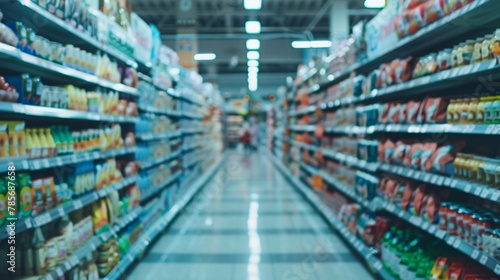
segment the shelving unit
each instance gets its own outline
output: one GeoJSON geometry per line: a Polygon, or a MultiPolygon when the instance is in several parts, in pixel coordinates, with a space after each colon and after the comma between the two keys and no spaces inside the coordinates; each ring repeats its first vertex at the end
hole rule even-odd
{"type": "MultiPolygon", "coordinates": [[[[206,90],[199,80],[184,78],[189,76],[171,77],[165,68],[188,72],[177,65],[167,64],[162,58],[148,63],[137,59],[124,48],[113,48],[110,42],[102,42],[84,32],[78,30],[34,2],[26,0],[0,1],[0,8],[5,20],[20,21],[39,35],[63,46],[71,45],[92,54],[106,55],[122,70],[128,67],[135,69],[140,82],[150,83],[143,87],[135,88],[120,82],[113,82],[63,64],[54,63],[39,56],[32,55],[0,42],[0,75],[27,75],[40,78],[44,85],[55,86],[72,85],[85,91],[86,99],[91,91],[104,95],[113,92],[120,103],[108,110],[98,107],[99,112],[114,112],[109,114],[93,112],[86,100],[74,107],[85,111],[56,108],[66,106],[52,104],[48,107],[0,101],[1,120],[24,122],[26,129],[44,128],[53,125],[68,128],[69,134],[57,140],[53,129],[50,136],[56,143],[57,151],[44,157],[30,156],[0,158],[0,175],[5,177],[9,166],[14,166],[17,174],[29,175],[30,194],[35,195],[33,180],[51,178],[54,190],[53,206],[45,203],[53,198],[51,193],[42,201],[40,210],[16,221],[16,238],[31,241],[33,234],[42,234],[45,246],[60,235],[55,230],[60,221],[69,221],[72,225],[89,219],[92,224],[87,242],[64,252],[65,258],[53,260],[56,264],[40,275],[20,274],[16,276],[48,280],[68,278],[98,261],[91,257],[106,244],[122,239],[134,244],[119,251],[119,264],[107,275],[100,275],[101,279],[118,279],[122,274],[199,191],[221,165],[223,152],[220,116],[220,93],[215,89],[206,90]],[[97,234],[95,219],[107,216],[103,222],[109,229],[97,234]],[[104,206],[110,213],[113,206],[115,220],[111,224],[108,213],[92,216],[104,206]],[[172,87],[157,85],[157,72],[160,68],[167,77],[162,77],[158,82],[168,86],[163,79],[171,80],[172,87]],[[68,189],[63,202],[55,192],[64,186],[68,189]],[[133,234],[139,234],[138,240],[133,241],[133,234]],[[91,137],[81,131],[96,133],[91,137]],[[148,102],[157,99],[167,102],[148,102]],[[96,183],[102,178],[102,187],[96,183]],[[112,182],[110,178],[121,178],[112,182]]],[[[5,246],[10,236],[6,226],[1,224],[0,246],[5,246]]],[[[118,31],[109,29],[110,33],[119,37],[118,31]]],[[[116,24],[106,18],[104,24],[116,24]]],[[[46,144],[39,140],[41,150],[46,144]]],[[[39,200],[32,199],[39,208],[39,200]]],[[[25,250],[25,244],[16,249],[25,250]]],[[[18,258],[18,267],[24,266],[18,258]]],[[[0,278],[6,276],[0,271],[0,278]]],[[[30,144],[28,148],[38,148],[30,144]]],[[[82,234],[82,230],[73,234],[82,234]]]]}
{"type": "MultiPolygon", "coordinates": [[[[495,121],[487,122],[475,119],[471,121],[437,120],[421,117],[427,110],[420,102],[432,98],[455,101],[470,98],[480,98],[498,94],[490,85],[500,79],[499,73],[500,60],[491,57],[482,61],[438,71],[419,78],[410,77],[409,81],[401,82],[393,81],[387,86],[374,85],[386,64],[390,66],[393,60],[409,57],[426,59],[430,54],[491,33],[499,25],[494,23],[500,16],[491,11],[500,9],[500,2],[477,0],[422,28],[414,34],[399,38],[397,43],[380,50],[378,54],[350,65],[332,75],[327,68],[299,69],[295,87],[289,88],[284,103],[285,111],[279,120],[286,125],[280,133],[272,133],[268,145],[272,160],[294,184],[299,184],[315,197],[314,205],[320,204],[331,205],[332,209],[321,206],[327,217],[334,212],[341,212],[340,206],[353,207],[355,214],[348,212],[343,215],[353,215],[358,219],[362,214],[383,219],[388,214],[393,225],[404,225],[403,229],[424,234],[453,252],[453,257],[460,257],[477,269],[492,277],[500,275],[500,261],[488,252],[438,226],[437,221],[432,222],[419,213],[414,214],[398,206],[392,197],[399,195],[400,188],[410,188],[411,193],[421,186],[425,186],[425,195],[435,195],[440,201],[436,203],[434,217],[441,220],[440,202],[444,202],[468,209],[473,206],[481,210],[472,210],[479,215],[499,216],[497,210],[500,202],[500,190],[495,182],[484,180],[477,181],[472,170],[469,177],[453,169],[462,167],[455,161],[458,156],[455,150],[442,151],[432,163],[432,167],[415,164],[414,160],[423,160],[414,143],[432,143],[436,145],[430,157],[441,147],[450,146],[472,159],[480,158],[479,164],[488,163],[497,166],[494,152],[475,152],[481,145],[491,147],[498,139],[500,127],[495,121]],[[405,119],[406,109],[397,110],[392,108],[405,108],[410,101],[417,103],[421,120],[405,119]],[[386,195],[385,179],[394,181],[394,190],[386,195]],[[446,153],[451,158],[445,163],[438,157],[446,153]],[[387,139],[393,146],[381,146],[387,139]],[[395,111],[401,118],[391,119],[395,111]],[[401,149],[406,144],[409,149],[401,149]],[[394,154],[402,157],[400,161],[394,154]]],[[[363,242],[354,237],[345,240],[354,247],[363,242]]],[[[454,113],[449,107],[441,110],[449,119],[454,113]]],[[[374,255],[382,254],[380,245],[375,245],[374,255]]],[[[491,229],[497,229],[499,225],[492,222],[491,229]]],[[[381,278],[397,276],[389,273],[381,278]]],[[[337,220],[336,224],[343,228],[343,223],[337,220]]],[[[463,169],[468,170],[465,163],[463,169]]]]}

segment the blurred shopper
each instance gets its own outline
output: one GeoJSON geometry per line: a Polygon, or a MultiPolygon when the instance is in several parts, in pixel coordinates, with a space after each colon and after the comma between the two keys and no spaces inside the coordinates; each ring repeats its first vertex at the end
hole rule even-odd
{"type": "Polygon", "coordinates": [[[253,150],[257,150],[258,148],[259,130],[259,126],[255,117],[252,117],[251,120],[251,144],[250,142],[251,147],[253,150]]]}
{"type": "Polygon", "coordinates": [[[251,147],[252,136],[251,129],[250,125],[246,122],[245,122],[240,133],[240,141],[242,142],[244,149],[244,151],[251,151],[252,148],[251,147]]]}

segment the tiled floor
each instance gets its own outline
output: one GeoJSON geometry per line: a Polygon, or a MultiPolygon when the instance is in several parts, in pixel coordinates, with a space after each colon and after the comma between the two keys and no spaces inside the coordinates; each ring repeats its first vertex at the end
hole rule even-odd
{"type": "Polygon", "coordinates": [[[318,279],[339,280],[361,280],[375,279],[352,254],[339,238],[281,175],[264,155],[254,154],[250,156],[234,153],[229,156],[224,165],[195,199],[129,275],[128,279],[155,280],[159,279],[180,280],[312,280],[318,279]]]}

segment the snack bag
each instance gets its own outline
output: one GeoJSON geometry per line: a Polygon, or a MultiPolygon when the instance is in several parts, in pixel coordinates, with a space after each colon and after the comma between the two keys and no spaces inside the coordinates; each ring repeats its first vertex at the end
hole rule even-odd
{"type": "Polygon", "coordinates": [[[465,142],[461,141],[457,141],[455,142],[446,144],[438,148],[432,155],[427,162],[426,165],[427,170],[450,176],[454,175],[453,174],[453,162],[457,153],[461,151],[465,146],[465,142]]]}
{"type": "Polygon", "coordinates": [[[411,100],[411,101],[408,102],[406,108],[405,107],[406,113],[405,111],[406,119],[406,123],[409,124],[416,124],[417,122],[417,118],[418,114],[421,104],[420,102],[411,100]]]}
{"type": "Polygon", "coordinates": [[[430,166],[428,165],[427,164],[437,148],[437,143],[431,142],[427,142],[422,145],[422,153],[420,157],[420,169],[426,171],[430,171],[430,166]]]}
{"type": "Polygon", "coordinates": [[[423,152],[423,144],[419,143],[416,143],[412,144],[407,154],[406,153],[405,161],[404,161],[406,166],[413,169],[418,169],[420,166],[421,157],[423,152]]]}
{"type": "Polygon", "coordinates": [[[438,221],[439,214],[438,216],[440,202],[440,198],[434,193],[432,192],[430,193],[424,197],[422,205],[421,210],[420,216],[425,220],[431,223],[436,224],[438,221]]]}
{"type": "Polygon", "coordinates": [[[389,124],[395,124],[399,123],[399,116],[400,108],[401,104],[397,103],[392,103],[388,109],[386,120],[386,123],[389,124]]]}
{"type": "Polygon", "coordinates": [[[394,191],[397,185],[397,183],[395,180],[391,179],[389,179],[386,184],[385,189],[385,199],[388,201],[392,201],[393,199],[394,191]]]}
{"type": "Polygon", "coordinates": [[[425,20],[426,24],[429,24],[445,16],[445,0],[431,0],[426,3],[424,8],[425,20]]]}
{"type": "Polygon", "coordinates": [[[395,146],[394,151],[392,158],[392,162],[397,164],[402,165],[404,162],[404,160],[409,150],[410,146],[403,141],[402,142],[401,140],[397,142],[395,146]]]}
{"type": "Polygon", "coordinates": [[[404,189],[400,207],[405,210],[407,210],[409,205],[410,205],[412,198],[414,198],[414,195],[416,187],[413,182],[407,182],[404,189]]]}
{"type": "Polygon", "coordinates": [[[427,98],[425,101],[423,113],[423,118],[425,119],[425,123],[442,123],[446,122],[447,110],[450,100],[447,98],[440,97],[438,98],[427,98]]]}
{"type": "Polygon", "coordinates": [[[397,206],[401,207],[403,199],[405,188],[406,190],[406,182],[402,181],[398,181],[400,182],[397,182],[395,187],[393,191],[392,202],[397,206]]]}
{"type": "Polygon", "coordinates": [[[412,214],[416,215],[420,215],[424,198],[426,194],[426,185],[424,184],[420,185],[419,185],[416,190],[413,199],[413,205],[410,205],[410,210],[412,214]]]}
{"type": "Polygon", "coordinates": [[[380,142],[378,149],[378,156],[380,161],[382,162],[391,163],[394,151],[394,143],[389,139],[382,140],[380,142]]]}

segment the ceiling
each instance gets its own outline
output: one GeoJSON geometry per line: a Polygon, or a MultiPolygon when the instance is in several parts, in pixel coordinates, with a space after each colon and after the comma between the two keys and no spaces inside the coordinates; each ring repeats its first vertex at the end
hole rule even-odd
{"type": "MultiPolygon", "coordinates": [[[[255,17],[262,23],[262,33],[302,33],[307,30],[314,18],[328,3],[335,0],[262,0],[262,9],[258,11],[248,11],[243,8],[243,0],[193,0],[197,7],[197,34],[244,34],[244,26],[246,21],[255,17]]],[[[133,11],[140,15],[145,21],[155,24],[163,35],[177,34],[177,13],[180,0],[131,0],[133,11]]],[[[349,0],[350,22],[355,23],[375,12],[363,8],[363,0],[349,0]]],[[[329,30],[329,12],[325,11],[318,21],[310,30],[315,37],[328,38],[329,30]]]]}
{"type": "MultiPolygon", "coordinates": [[[[199,71],[206,79],[218,81],[222,87],[222,80],[229,81],[222,76],[230,74],[246,74],[246,50],[245,43],[246,39],[255,37],[261,39],[261,53],[259,78],[267,74],[279,74],[270,79],[265,91],[284,84],[283,76],[289,75],[293,76],[298,64],[304,60],[304,53],[291,47],[292,40],[303,39],[325,39],[329,38],[330,21],[329,16],[332,3],[339,0],[262,0],[262,9],[258,11],[248,11],[243,8],[243,0],[192,0],[197,7],[196,26],[198,37],[198,52],[215,52],[218,58],[213,61],[204,61],[199,63],[199,71]],[[259,20],[262,27],[261,34],[249,36],[245,32],[244,28],[246,20],[259,20]],[[230,60],[237,60],[239,65],[230,64],[230,60]]],[[[177,32],[177,23],[178,5],[183,0],[129,0],[133,10],[147,22],[152,23],[159,29],[165,44],[171,47],[175,47],[175,36],[177,32]]],[[[363,5],[364,0],[347,0],[349,9],[349,21],[352,26],[361,20],[371,18],[377,11],[365,9],[363,5]]],[[[226,89],[230,91],[239,91],[247,87],[246,75],[231,76],[232,85],[241,85],[241,88],[226,89]]]]}

